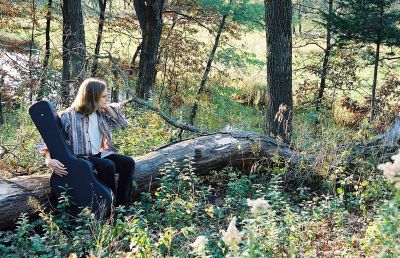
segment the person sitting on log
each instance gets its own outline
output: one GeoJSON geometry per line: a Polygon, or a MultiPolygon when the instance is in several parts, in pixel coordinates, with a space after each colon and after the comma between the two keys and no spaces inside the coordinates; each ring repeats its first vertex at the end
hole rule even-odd
{"type": "MultiPolygon", "coordinates": [[[[83,81],[79,89],[75,99],[71,106],[61,113],[60,117],[63,128],[67,138],[67,144],[70,145],[75,156],[84,158],[91,162],[96,170],[98,178],[111,189],[116,197],[116,205],[123,205],[127,206],[131,201],[131,196],[133,175],[135,168],[135,161],[129,156],[118,154],[112,140],[111,128],[126,128],[128,125],[127,121],[120,111],[118,106],[114,104],[108,104],[108,93],[106,83],[98,79],[90,78],[83,81]],[[115,177],[115,173],[119,173],[118,186],[116,191],[115,177]]],[[[51,158],[48,149],[44,148],[40,152],[45,154],[46,165],[56,174],[61,177],[68,174],[67,170],[60,161],[51,158]]]]}

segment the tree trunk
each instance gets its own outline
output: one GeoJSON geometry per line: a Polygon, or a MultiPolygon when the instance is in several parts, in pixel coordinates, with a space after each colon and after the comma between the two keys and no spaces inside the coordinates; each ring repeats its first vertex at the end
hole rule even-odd
{"type": "Polygon", "coordinates": [[[31,15],[32,21],[31,19],[32,24],[31,33],[31,38],[29,56],[29,82],[30,86],[29,99],[31,103],[33,100],[33,93],[35,89],[34,88],[34,82],[32,73],[33,65],[32,56],[34,41],[34,35],[36,20],[36,15],[35,17],[36,9],[36,5],[35,1],[37,0],[32,0],[31,15]]]}
{"type": "Polygon", "coordinates": [[[220,37],[223,31],[226,21],[227,16],[228,18],[228,14],[223,14],[223,16],[219,25],[218,31],[216,36],[212,50],[208,59],[208,60],[205,71],[204,71],[200,86],[197,93],[194,105],[193,105],[189,119],[189,124],[193,125],[196,115],[198,107],[198,103],[203,92],[204,92],[209,73],[211,69],[211,66],[215,56],[215,54],[219,44],[220,37]]]}
{"type": "MultiPolygon", "coordinates": [[[[45,36],[46,34],[45,56],[42,68],[43,66],[44,71],[47,71],[49,61],[50,57],[50,38],[51,20],[52,16],[51,12],[52,6],[52,0],[48,0],[47,10],[46,21],[46,29],[45,36]]],[[[42,86],[44,83],[44,79],[41,84],[42,86]]]]}
{"type": "Polygon", "coordinates": [[[103,30],[105,18],[105,12],[107,0],[100,0],[98,1],[100,10],[99,18],[98,31],[95,49],[95,55],[92,68],[91,71],[92,76],[95,76],[97,71],[98,65],[98,60],[97,55],[99,55],[102,37],[103,30]]]}
{"type": "Polygon", "coordinates": [[[156,70],[158,50],[160,40],[162,31],[162,11],[164,6],[165,0],[146,0],[144,1],[134,0],[134,5],[136,13],[137,14],[142,32],[143,41],[140,56],[138,78],[136,88],[136,95],[141,98],[148,99],[154,84],[156,75],[156,70]]]}
{"type": "Polygon", "coordinates": [[[45,48],[45,53],[44,60],[42,66],[42,74],[40,82],[40,87],[38,93],[38,100],[42,100],[44,93],[44,88],[46,80],[48,68],[48,65],[50,57],[50,36],[51,22],[51,18],[52,0],[48,0],[47,8],[46,21],[46,26],[45,35],[46,39],[45,48]]]}
{"type": "Polygon", "coordinates": [[[3,86],[4,80],[2,75],[0,75],[0,128],[4,123],[3,115],[2,106],[2,96],[1,94],[3,90],[3,86]]]}
{"type": "Polygon", "coordinates": [[[383,3],[381,3],[380,6],[380,30],[377,32],[376,49],[374,64],[374,72],[372,89],[371,100],[371,108],[369,122],[373,121],[375,117],[375,113],[376,93],[377,81],[378,73],[379,61],[380,51],[380,47],[382,40],[382,36],[384,8],[383,3]]]}
{"type": "Polygon", "coordinates": [[[298,13],[298,31],[300,36],[302,36],[302,16],[303,6],[302,8],[303,3],[300,2],[299,4],[298,13]]]}
{"type": "Polygon", "coordinates": [[[160,49],[158,56],[158,63],[160,63],[161,55],[162,54],[164,55],[164,59],[162,71],[162,79],[160,93],[160,95],[161,97],[164,90],[166,77],[167,75],[167,70],[170,52],[170,50],[168,46],[169,44],[169,40],[172,34],[173,30],[177,23],[177,20],[175,15],[174,14],[172,24],[168,34],[165,39],[165,43],[164,47],[160,49]]]}
{"type": "Polygon", "coordinates": [[[112,71],[114,77],[114,81],[113,86],[111,92],[111,101],[115,103],[118,103],[119,101],[119,86],[117,82],[118,78],[118,73],[114,68],[112,71]]]}
{"type": "Polygon", "coordinates": [[[0,128],[4,123],[2,108],[2,101],[1,90],[1,86],[0,88],[0,128]]]}
{"type": "MultiPolygon", "coordinates": [[[[293,21],[291,25],[292,25],[292,34],[295,35],[296,35],[296,31],[295,24],[293,21]]],[[[296,9],[296,5],[299,5],[299,3],[295,4],[296,3],[292,3],[292,7],[293,13],[296,9]]]]}
{"type": "MultiPolygon", "coordinates": [[[[316,110],[318,111],[320,107],[324,92],[326,84],[326,78],[328,70],[328,63],[332,48],[331,39],[331,24],[330,19],[332,18],[327,18],[327,25],[326,30],[327,34],[326,39],[326,47],[324,53],[323,63],[321,73],[320,87],[319,88],[318,97],[316,105],[316,110]]],[[[329,17],[331,17],[331,16],[333,12],[333,0],[329,0],[329,5],[328,9],[329,17]]]]}
{"type": "MultiPolygon", "coordinates": [[[[173,143],[164,146],[139,157],[135,158],[136,166],[134,176],[134,180],[138,185],[137,192],[142,191],[148,191],[153,189],[159,185],[160,171],[172,158],[176,163],[176,167],[183,168],[185,164],[184,160],[189,156],[193,157],[193,162],[194,172],[199,176],[208,174],[211,170],[219,170],[227,166],[232,166],[242,168],[246,170],[254,169],[263,164],[267,164],[271,165],[276,159],[277,153],[282,159],[292,163],[297,163],[298,159],[297,156],[288,146],[280,144],[273,139],[266,136],[248,132],[239,132],[237,133],[218,133],[202,136],[173,143]]],[[[31,197],[37,197],[45,205],[49,204],[46,197],[50,189],[49,182],[49,175],[41,176],[24,176],[0,181],[0,229],[3,229],[13,224],[21,212],[32,213],[33,211],[28,205],[27,200],[31,197]]]]}
{"type": "Polygon", "coordinates": [[[143,40],[137,47],[135,52],[132,58],[130,65],[129,72],[129,74],[130,78],[133,74],[137,75],[136,60],[136,59],[140,52],[143,42],[143,40]]]}
{"type": "Polygon", "coordinates": [[[376,45],[376,50],[374,64],[374,72],[372,88],[371,101],[371,106],[370,117],[369,122],[372,122],[374,120],[375,116],[375,112],[376,94],[377,81],[378,73],[379,62],[380,50],[380,45],[381,43],[379,39],[376,45]]]}
{"type": "Polygon", "coordinates": [[[84,71],[86,55],[85,39],[85,35],[83,18],[81,4],[81,0],[68,0],[69,10],[69,14],[71,18],[71,47],[70,45],[71,53],[71,71],[72,79],[76,81],[75,85],[76,85],[75,89],[77,90],[77,87],[84,76],[84,71]]]}
{"type": "MultiPolygon", "coordinates": [[[[68,62],[64,65],[68,65],[68,72],[66,71],[65,79],[70,71],[70,80],[72,80],[74,84],[74,91],[76,92],[80,83],[84,76],[86,54],[85,39],[85,35],[82,11],[81,1],[77,0],[63,0],[63,9],[62,7],[64,21],[63,22],[65,29],[63,35],[65,38],[65,46],[68,50],[68,62]]],[[[67,70],[66,67],[62,70],[67,70]]]]}
{"type": "Polygon", "coordinates": [[[68,0],[63,0],[62,8],[63,22],[62,48],[62,62],[63,60],[62,69],[62,79],[60,96],[62,96],[61,101],[61,106],[65,107],[69,106],[70,102],[70,83],[71,79],[70,62],[70,44],[71,36],[70,38],[71,30],[71,26],[70,17],[68,14],[68,0]]]}
{"type": "Polygon", "coordinates": [[[266,134],[281,138],[286,142],[290,142],[291,135],[292,111],[292,47],[291,24],[292,13],[290,0],[264,0],[265,6],[266,39],[267,45],[267,84],[266,103],[267,107],[266,116],[266,134]]]}
{"type": "MultiPolygon", "coordinates": [[[[133,75],[137,76],[138,74],[138,68],[136,65],[136,60],[140,52],[143,43],[143,39],[139,45],[138,45],[134,54],[131,61],[129,69],[129,76],[131,79],[133,75]]],[[[131,91],[129,87],[125,89],[126,91],[125,95],[125,99],[129,99],[131,96],[131,91]]],[[[129,86],[129,85],[130,84],[126,85],[129,86]]]]}

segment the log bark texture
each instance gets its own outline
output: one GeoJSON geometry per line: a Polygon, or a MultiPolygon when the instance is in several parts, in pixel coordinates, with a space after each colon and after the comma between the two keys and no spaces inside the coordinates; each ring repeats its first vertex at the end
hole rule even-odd
{"type": "MultiPolygon", "coordinates": [[[[196,174],[201,176],[207,174],[213,170],[219,170],[227,166],[241,167],[248,170],[253,165],[262,162],[270,162],[273,157],[275,158],[277,153],[283,159],[293,163],[297,163],[297,156],[287,145],[279,143],[270,137],[250,132],[239,132],[235,133],[217,133],[184,140],[166,145],[152,151],[142,156],[135,157],[136,167],[134,175],[134,181],[138,184],[137,192],[142,191],[150,191],[159,185],[160,170],[167,163],[174,159],[177,167],[183,167],[185,159],[189,156],[193,157],[194,166],[196,174]]],[[[24,212],[29,214],[34,212],[27,202],[30,197],[36,197],[40,202],[46,206],[50,205],[48,194],[50,190],[49,180],[50,174],[36,176],[23,176],[17,177],[7,180],[0,180],[0,229],[6,228],[14,224],[20,213],[24,212]]]]}
{"type": "Polygon", "coordinates": [[[228,166],[248,168],[257,162],[270,160],[277,153],[283,158],[295,162],[297,157],[291,149],[286,145],[282,144],[267,136],[249,132],[241,132],[239,133],[218,133],[185,140],[167,145],[139,157],[135,158],[136,164],[136,169],[134,179],[137,184],[140,191],[152,188],[156,182],[160,175],[159,169],[172,159],[174,159],[178,167],[182,167],[184,163],[183,160],[188,156],[193,157],[195,171],[197,175],[204,175],[213,170],[218,170],[228,166]]]}
{"type": "Polygon", "coordinates": [[[30,214],[34,212],[33,208],[28,203],[29,198],[33,197],[46,206],[48,206],[50,202],[48,200],[48,193],[50,192],[49,175],[33,175],[31,176],[22,176],[0,181],[0,229],[8,228],[13,225],[21,213],[25,213],[30,214]]]}

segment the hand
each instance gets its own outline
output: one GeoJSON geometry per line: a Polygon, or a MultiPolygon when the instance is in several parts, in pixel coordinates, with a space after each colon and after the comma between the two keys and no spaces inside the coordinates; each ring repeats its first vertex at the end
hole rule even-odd
{"type": "Polygon", "coordinates": [[[104,106],[104,110],[106,110],[108,112],[113,112],[114,111],[111,106],[109,102],[106,102],[104,106]]]}
{"type": "Polygon", "coordinates": [[[117,118],[117,114],[115,112],[111,107],[109,103],[107,103],[109,102],[105,103],[104,108],[105,111],[109,113],[112,117],[117,118]]]}
{"type": "Polygon", "coordinates": [[[66,169],[63,164],[59,161],[55,159],[46,159],[46,165],[56,174],[61,177],[62,177],[68,174],[67,170],[66,169]]]}

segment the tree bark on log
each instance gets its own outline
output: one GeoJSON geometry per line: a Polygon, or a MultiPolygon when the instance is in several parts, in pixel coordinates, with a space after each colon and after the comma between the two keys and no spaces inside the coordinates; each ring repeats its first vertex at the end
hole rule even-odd
{"type": "Polygon", "coordinates": [[[28,202],[31,197],[36,198],[41,203],[47,207],[50,203],[48,200],[48,193],[50,192],[49,175],[35,175],[31,176],[21,176],[5,180],[0,180],[0,229],[4,229],[14,225],[14,224],[21,213],[25,213],[30,214],[34,212],[28,202]]]}
{"type": "Polygon", "coordinates": [[[175,160],[177,167],[182,167],[187,156],[193,157],[193,166],[197,175],[205,175],[214,170],[219,170],[228,166],[239,167],[247,169],[257,162],[270,161],[273,156],[277,154],[284,159],[293,162],[297,162],[297,156],[287,145],[278,143],[277,141],[267,136],[249,132],[238,132],[236,133],[219,133],[202,136],[173,143],[162,147],[146,154],[135,159],[136,163],[136,167],[134,179],[138,186],[138,190],[142,191],[153,188],[157,185],[157,179],[160,175],[159,169],[172,159],[175,160]]]}
{"type": "MultiPolygon", "coordinates": [[[[197,175],[205,175],[214,170],[219,170],[228,166],[239,167],[245,169],[249,169],[255,164],[259,164],[265,162],[272,162],[278,153],[283,160],[297,164],[298,157],[287,145],[279,143],[275,140],[267,136],[249,132],[238,132],[236,133],[216,133],[176,142],[163,146],[139,157],[135,157],[136,167],[134,175],[134,181],[138,184],[137,192],[142,191],[151,191],[159,185],[160,171],[166,164],[172,160],[176,161],[176,166],[181,168],[185,165],[184,160],[189,156],[193,157],[193,166],[197,175]]],[[[45,175],[21,176],[6,180],[0,180],[0,230],[12,226],[18,218],[19,214],[24,212],[30,214],[35,211],[28,204],[29,197],[36,197],[43,205],[48,206],[50,205],[48,194],[50,190],[49,180],[50,174],[45,175]]]]}

